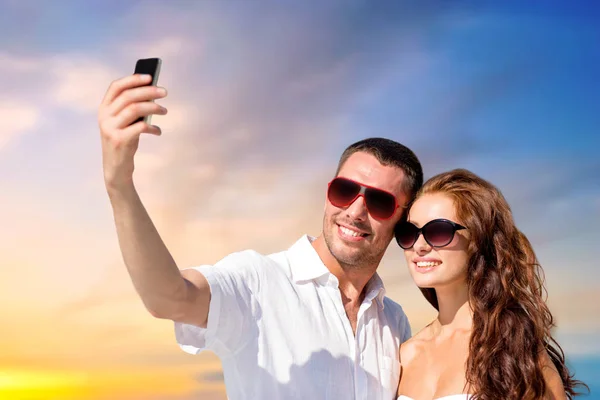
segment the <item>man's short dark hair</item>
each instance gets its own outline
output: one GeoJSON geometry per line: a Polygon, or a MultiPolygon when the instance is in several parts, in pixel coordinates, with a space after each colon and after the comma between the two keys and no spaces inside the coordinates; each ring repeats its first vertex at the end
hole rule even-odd
{"type": "Polygon", "coordinates": [[[385,138],[368,138],[359,141],[347,147],[340,157],[336,174],[337,177],[343,165],[351,155],[357,152],[364,152],[372,155],[383,165],[396,167],[402,170],[406,177],[402,190],[407,193],[411,201],[423,184],[423,173],[421,164],[414,152],[407,147],[395,141],[385,138]]]}

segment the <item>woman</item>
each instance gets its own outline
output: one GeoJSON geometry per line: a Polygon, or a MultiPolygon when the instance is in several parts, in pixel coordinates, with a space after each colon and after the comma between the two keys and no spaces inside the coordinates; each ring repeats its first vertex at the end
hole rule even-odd
{"type": "Polygon", "coordinates": [[[515,226],[509,206],[497,188],[469,171],[459,169],[437,175],[425,183],[410,208],[407,219],[397,225],[395,233],[397,242],[404,250],[411,275],[425,297],[439,312],[437,318],[400,347],[402,370],[398,390],[398,400],[437,400],[564,399],[574,397],[576,386],[586,386],[571,377],[565,364],[564,353],[551,334],[553,318],[545,302],[541,270],[528,240],[515,226]]]}

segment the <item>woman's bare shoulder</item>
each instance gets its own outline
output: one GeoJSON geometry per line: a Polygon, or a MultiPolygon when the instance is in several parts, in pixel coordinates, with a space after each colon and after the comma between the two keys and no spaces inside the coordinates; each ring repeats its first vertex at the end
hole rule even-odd
{"type": "Polygon", "coordinates": [[[400,362],[404,364],[410,363],[410,361],[414,358],[416,354],[421,354],[426,347],[430,337],[431,337],[431,323],[430,323],[409,339],[400,345],[400,362]]]}

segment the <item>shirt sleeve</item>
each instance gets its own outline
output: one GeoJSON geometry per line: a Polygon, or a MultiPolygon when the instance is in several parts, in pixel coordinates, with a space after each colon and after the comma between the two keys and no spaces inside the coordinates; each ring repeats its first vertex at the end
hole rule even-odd
{"type": "Polygon", "coordinates": [[[402,332],[401,342],[403,343],[412,337],[412,332],[410,324],[408,318],[404,312],[402,314],[402,328],[401,332],[402,332]]]}
{"type": "Polygon", "coordinates": [[[175,322],[175,332],[176,340],[182,350],[191,354],[197,354],[204,350],[210,350],[221,356],[233,353],[241,347],[256,334],[256,316],[259,311],[257,294],[260,289],[259,269],[260,263],[256,252],[246,251],[229,255],[214,265],[204,265],[192,268],[203,274],[207,280],[211,291],[211,297],[208,316],[207,327],[203,328],[185,323],[175,322]]]}

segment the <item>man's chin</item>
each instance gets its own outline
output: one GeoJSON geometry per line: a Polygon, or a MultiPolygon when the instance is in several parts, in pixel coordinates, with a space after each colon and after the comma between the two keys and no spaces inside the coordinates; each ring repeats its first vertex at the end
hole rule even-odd
{"type": "Polygon", "coordinates": [[[332,249],[332,254],[340,264],[353,265],[357,265],[363,262],[365,258],[363,253],[357,249],[352,249],[342,245],[343,246],[336,246],[332,249]]]}
{"type": "Polygon", "coordinates": [[[355,265],[363,263],[367,259],[365,252],[366,249],[364,241],[360,242],[348,242],[339,237],[334,234],[325,240],[328,246],[330,252],[333,256],[340,264],[355,265]]]}

